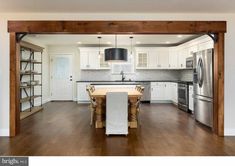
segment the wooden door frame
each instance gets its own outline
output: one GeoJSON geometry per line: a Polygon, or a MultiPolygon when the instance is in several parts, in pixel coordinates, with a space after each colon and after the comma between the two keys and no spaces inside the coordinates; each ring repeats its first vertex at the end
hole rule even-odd
{"type": "Polygon", "coordinates": [[[214,116],[213,114],[214,120],[213,129],[214,133],[220,136],[224,136],[224,33],[226,33],[226,21],[8,21],[8,31],[10,34],[10,136],[16,136],[20,131],[19,93],[19,87],[20,83],[19,78],[19,45],[17,41],[21,38],[20,34],[151,34],[215,34],[214,41],[216,41],[214,45],[214,90],[214,116]]]}

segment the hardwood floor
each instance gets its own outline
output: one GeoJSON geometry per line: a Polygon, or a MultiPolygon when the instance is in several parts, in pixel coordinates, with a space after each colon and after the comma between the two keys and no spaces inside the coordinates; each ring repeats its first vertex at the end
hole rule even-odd
{"type": "Polygon", "coordinates": [[[207,128],[195,122],[191,115],[179,110],[171,104],[142,104],[141,111],[141,126],[137,129],[129,129],[129,136],[112,136],[106,137],[104,129],[97,129],[89,125],[90,112],[88,110],[88,105],[79,105],[74,102],[49,102],[44,107],[44,111],[38,113],[21,121],[21,134],[13,138],[0,137],[0,155],[42,156],[79,155],[95,155],[99,156],[108,155],[120,155],[124,156],[135,155],[218,155],[235,155],[235,137],[219,137],[215,135],[207,128]]]}

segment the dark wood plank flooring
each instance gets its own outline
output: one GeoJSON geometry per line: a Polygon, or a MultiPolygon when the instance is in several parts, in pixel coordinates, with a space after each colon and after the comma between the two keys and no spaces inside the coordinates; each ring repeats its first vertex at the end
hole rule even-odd
{"type": "Polygon", "coordinates": [[[104,129],[97,129],[89,125],[90,112],[87,105],[79,105],[74,102],[51,102],[44,105],[44,111],[38,113],[21,121],[21,134],[13,138],[0,137],[0,155],[35,156],[60,156],[73,155],[77,156],[82,155],[94,155],[98,156],[109,155],[120,155],[124,156],[135,155],[219,155],[235,155],[235,137],[219,137],[215,135],[207,128],[195,122],[191,115],[179,110],[171,104],[142,104],[141,117],[141,126],[137,129],[129,129],[129,136],[112,136],[106,137],[104,129]]]}

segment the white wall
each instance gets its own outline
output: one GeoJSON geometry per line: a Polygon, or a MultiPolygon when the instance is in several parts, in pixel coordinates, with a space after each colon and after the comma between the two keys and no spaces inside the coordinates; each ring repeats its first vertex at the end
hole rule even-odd
{"type": "Polygon", "coordinates": [[[99,14],[95,13],[91,14],[77,14],[53,13],[55,14],[47,13],[40,14],[38,13],[26,13],[16,14],[10,13],[8,14],[0,14],[0,77],[0,131],[0,135],[8,135],[9,127],[9,37],[7,33],[7,20],[223,20],[227,21],[227,33],[225,36],[225,95],[225,135],[235,135],[235,102],[233,101],[235,97],[235,88],[233,88],[235,84],[235,64],[234,66],[235,58],[234,54],[235,50],[234,44],[235,42],[235,14],[197,14],[193,13],[189,14],[181,13],[183,14],[176,14],[172,13],[168,14],[153,14],[155,13],[143,14],[139,13],[133,14],[113,14],[107,13],[99,14]]]}

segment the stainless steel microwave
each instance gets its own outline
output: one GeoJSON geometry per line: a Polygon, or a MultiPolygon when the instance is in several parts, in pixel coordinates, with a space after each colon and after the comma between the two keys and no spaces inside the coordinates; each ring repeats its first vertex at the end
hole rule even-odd
{"type": "Polygon", "coordinates": [[[190,57],[186,58],[186,68],[191,69],[193,69],[193,57],[190,57]]]}

